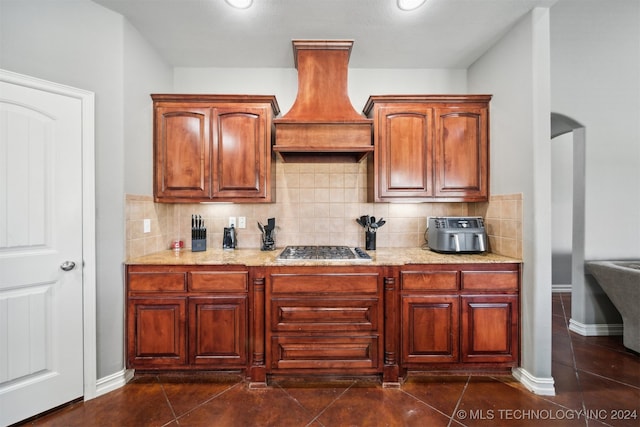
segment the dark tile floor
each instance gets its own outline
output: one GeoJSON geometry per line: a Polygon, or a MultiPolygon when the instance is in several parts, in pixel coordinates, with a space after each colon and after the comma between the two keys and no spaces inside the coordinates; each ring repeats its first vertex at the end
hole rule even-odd
{"type": "Polygon", "coordinates": [[[310,426],[602,426],[640,426],[640,357],[624,348],[620,337],[583,337],[568,331],[570,294],[553,294],[553,376],[555,380],[556,396],[536,396],[510,377],[474,376],[410,376],[400,389],[384,389],[374,380],[339,380],[323,382],[280,380],[266,388],[249,390],[247,383],[232,375],[201,375],[197,377],[177,375],[140,375],[124,387],[90,401],[72,404],[28,423],[40,426],[310,426]]]}

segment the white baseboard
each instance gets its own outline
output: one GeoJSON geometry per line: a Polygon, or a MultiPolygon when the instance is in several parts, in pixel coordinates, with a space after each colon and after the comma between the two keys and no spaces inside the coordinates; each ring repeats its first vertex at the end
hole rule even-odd
{"type": "Polygon", "coordinates": [[[552,292],[555,293],[571,293],[572,289],[572,284],[552,284],[552,292]]]}
{"type": "Polygon", "coordinates": [[[123,386],[132,379],[135,371],[131,369],[125,369],[105,377],[98,379],[97,384],[96,397],[100,396],[117,389],[123,386]]]}
{"type": "MultiPolygon", "coordinates": [[[[517,367],[512,370],[513,376],[529,390],[538,395],[554,396],[555,392],[554,381],[553,377],[536,377],[532,375],[522,367],[517,367]]],[[[133,378],[135,370],[130,369],[126,369],[121,371],[100,379],[97,382],[97,388],[96,397],[100,396],[117,389],[123,386],[133,378]]]]}
{"type": "Polygon", "coordinates": [[[580,335],[585,336],[614,336],[623,334],[623,324],[586,324],[570,319],[569,325],[569,329],[574,332],[580,335]]]}
{"type": "Polygon", "coordinates": [[[532,375],[522,367],[517,367],[512,370],[513,376],[529,390],[538,395],[551,396],[555,396],[554,377],[536,377],[532,375]]]}

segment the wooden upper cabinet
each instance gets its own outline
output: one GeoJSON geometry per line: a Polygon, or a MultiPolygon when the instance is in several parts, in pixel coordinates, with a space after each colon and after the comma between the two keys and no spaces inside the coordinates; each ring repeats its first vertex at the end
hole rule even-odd
{"type": "Polygon", "coordinates": [[[214,109],[214,132],[212,156],[212,198],[241,198],[248,197],[267,198],[267,175],[270,169],[268,165],[271,155],[265,142],[267,123],[266,117],[268,112],[266,107],[256,108],[249,108],[237,105],[214,109]]]}
{"type": "Polygon", "coordinates": [[[436,197],[463,198],[469,201],[482,201],[487,199],[488,193],[488,106],[461,105],[453,107],[435,109],[436,122],[435,131],[435,193],[436,197]]]}
{"type": "Polygon", "coordinates": [[[374,121],[374,156],[370,156],[368,162],[368,201],[432,201],[455,202],[488,201],[489,165],[489,128],[488,124],[490,95],[385,95],[370,97],[363,112],[374,121]]]}
{"type": "Polygon", "coordinates": [[[378,179],[373,182],[374,191],[377,184],[377,193],[380,198],[427,197],[433,197],[432,173],[433,155],[432,141],[433,137],[433,111],[417,105],[393,106],[381,107],[377,113],[377,120],[379,132],[376,136],[378,144],[375,148],[378,159],[378,179]]]}
{"type": "Polygon", "coordinates": [[[272,202],[274,197],[274,157],[272,153],[272,120],[280,111],[274,96],[246,95],[165,95],[153,94],[152,98],[154,102],[154,194],[156,202],[185,202],[190,203],[203,201],[248,202],[272,202]]]}
{"type": "Polygon", "coordinates": [[[155,160],[155,197],[160,198],[183,197],[206,198],[210,195],[210,159],[209,155],[210,135],[210,108],[197,108],[187,105],[177,106],[155,107],[155,138],[154,142],[155,160]]]}

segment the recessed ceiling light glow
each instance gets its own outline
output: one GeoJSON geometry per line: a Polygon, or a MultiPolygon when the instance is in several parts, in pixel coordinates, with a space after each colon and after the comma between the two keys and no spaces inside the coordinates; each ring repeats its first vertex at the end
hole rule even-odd
{"type": "Polygon", "coordinates": [[[235,8],[241,9],[245,9],[250,7],[252,5],[253,1],[254,0],[225,0],[228,4],[235,8]]]}
{"type": "Polygon", "coordinates": [[[397,0],[398,7],[402,10],[409,11],[414,10],[418,8],[424,4],[426,0],[397,0]]]}

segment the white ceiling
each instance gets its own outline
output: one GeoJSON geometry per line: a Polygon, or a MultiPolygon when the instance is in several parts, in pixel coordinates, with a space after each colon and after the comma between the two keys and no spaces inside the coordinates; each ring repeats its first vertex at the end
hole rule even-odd
{"type": "Polygon", "coordinates": [[[354,43],[349,66],[355,68],[466,68],[533,8],[539,6],[548,7],[558,0],[429,0],[420,8],[412,13],[397,9],[396,0],[256,0],[250,9],[240,10],[231,8],[224,0],[94,0],[95,2],[123,15],[155,48],[168,63],[176,67],[268,67],[293,68],[292,39],[354,39],[354,43]]]}

